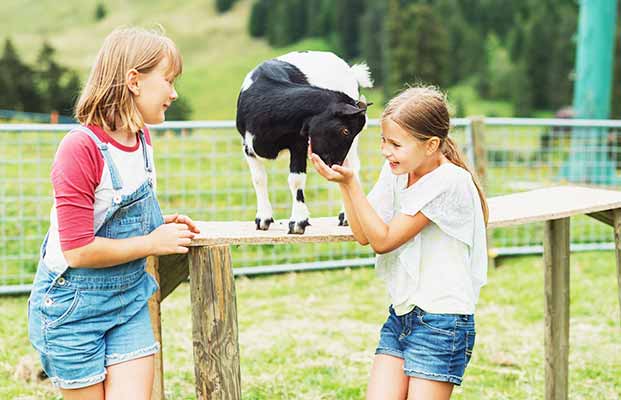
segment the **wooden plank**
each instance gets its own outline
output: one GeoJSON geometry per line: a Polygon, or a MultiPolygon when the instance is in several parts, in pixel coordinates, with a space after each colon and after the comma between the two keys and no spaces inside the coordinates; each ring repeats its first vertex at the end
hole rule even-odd
{"type": "Polygon", "coordinates": [[[234,244],[272,244],[295,243],[330,242],[353,241],[353,236],[349,227],[338,226],[338,218],[330,217],[312,218],[311,225],[307,227],[305,233],[301,235],[293,234],[288,234],[288,220],[279,220],[270,225],[269,231],[256,230],[255,221],[234,221],[228,222],[224,221],[196,222],[202,233],[192,240],[192,246],[208,246],[234,244]]]}
{"type": "Polygon", "coordinates": [[[201,400],[239,400],[241,396],[240,367],[235,289],[232,271],[230,250],[228,246],[194,248],[190,250],[189,261],[192,313],[192,328],[197,398],[201,400]]]}
{"type": "MultiPolygon", "coordinates": [[[[160,290],[158,290],[148,301],[149,312],[153,331],[155,338],[160,344],[161,348],[159,353],[155,354],[154,363],[154,379],[151,399],[155,400],[164,400],[165,398],[163,372],[163,347],[161,329],[161,314],[160,305],[161,301],[160,290]]],[[[147,258],[147,262],[146,271],[154,277],[156,281],[160,284],[158,257],[151,256],[147,258]]]]}
{"type": "Polygon", "coordinates": [[[161,298],[162,302],[180,283],[187,281],[189,275],[188,262],[188,254],[172,254],[174,255],[159,256],[159,270],[161,282],[160,290],[161,294],[161,298]]]}
{"type": "Polygon", "coordinates": [[[615,245],[615,249],[617,272],[618,296],[619,305],[620,309],[620,324],[621,322],[621,209],[614,209],[613,212],[615,245]]]}
{"type": "Polygon", "coordinates": [[[494,228],[569,217],[574,215],[594,213],[621,207],[621,192],[617,191],[575,186],[557,186],[490,198],[488,202],[490,209],[490,227],[494,228]]]}
{"type": "Polygon", "coordinates": [[[544,233],[544,254],[545,272],[544,281],[545,309],[545,334],[544,338],[545,352],[545,400],[566,400],[568,396],[568,364],[569,342],[569,236],[570,229],[569,218],[546,221],[544,233]]]}
{"type": "MultiPolygon", "coordinates": [[[[617,191],[575,186],[557,186],[490,198],[489,203],[490,213],[489,228],[517,225],[563,218],[581,214],[591,214],[595,217],[600,216],[599,212],[621,207],[621,192],[617,191]]],[[[311,218],[311,224],[303,235],[288,234],[288,220],[280,220],[271,225],[268,231],[257,231],[254,221],[224,221],[196,222],[202,232],[193,239],[191,246],[203,246],[243,244],[274,244],[353,241],[353,236],[349,227],[339,227],[334,217],[311,218]]]]}

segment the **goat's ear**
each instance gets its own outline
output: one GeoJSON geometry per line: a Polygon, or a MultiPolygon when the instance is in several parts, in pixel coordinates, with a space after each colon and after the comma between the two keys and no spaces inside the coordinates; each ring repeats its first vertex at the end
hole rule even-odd
{"type": "Polygon", "coordinates": [[[366,110],[366,108],[361,108],[345,103],[340,103],[336,104],[334,113],[338,116],[352,116],[364,113],[366,110]]]}
{"type": "Polygon", "coordinates": [[[366,110],[368,106],[370,106],[374,104],[371,102],[367,102],[366,97],[363,95],[361,95],[360,98],[357,103],[358,108],[366,110]]]}
{"type": "Polygon", "coordinates": [[[370,106],[374,104],[375,103],[371,102],[367,103],[362,100],[359,100],[357,103],[358,108],[366,110],[368,106],[370,106]]]}

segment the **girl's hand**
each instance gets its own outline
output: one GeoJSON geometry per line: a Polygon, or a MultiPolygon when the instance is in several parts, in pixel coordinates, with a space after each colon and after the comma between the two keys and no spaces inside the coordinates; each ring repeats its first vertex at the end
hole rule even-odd
{"type": "Polygon", "coordinates": [[[183,215],[175,214],[171,214],[173,215],[168,215],[164,216],[164,223],[166,224],[174,222],[180,224],[184,224],[193,232],[197,234],[201,232],[196,225],[190,217],[183,215]]]}
{"type": "Polygon", "coordinates": [[[308,151],[308,155],[312,162],[314,167],[320,175],[321,175],[327,180],[345,185],[349,185],[353,180],[354,175],[352,169],[348,167],[347,162],[345,162],[343,166],[336,165],[336,164],[330,167],[326,165],[323,161],[317,154],[313,153],[309,143],[308,151]]]}
{"type": "Polygon", "coordinates": [[[168,222],[160,226],[146,236],[149,243],[152,255],[163,255],[181,253],[188,253],[188,246],[195,235],[185,223],[180,223],[168,222]]]}

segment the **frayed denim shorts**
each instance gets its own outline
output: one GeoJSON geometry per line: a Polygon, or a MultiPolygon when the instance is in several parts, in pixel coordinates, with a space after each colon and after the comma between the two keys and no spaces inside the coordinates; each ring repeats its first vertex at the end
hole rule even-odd
{"type": "Polygon", "coordinates": [[[126,266],[101,269],[69,269],[62,274],[53,273],[41,261],[29,300],[29,334],[31,343],[39,353],[44,371],[50,378],[54,386],[66,389],[77,389],[104,381],[108,366],[153,354],[159,352],[159,343],[155,340],[151,326],[147,301],[158,289],[156,281],[141,267],[130,269],[126,266]]]}
{"type": "Polygon", "coordinates": [[[406,376],[414,377],[437,381],[449,382],[461,386],[464,371],[470,360],[475,340],[475,324],[473,315],[445,314],[438,314],[428,313],[417,307],[405,315],[397,316],[391,305],[389,309],[390,315],[381,329],[379,343],[375,354],[382,354],[397,357],[404,360],[404,372],[406,376]]]}

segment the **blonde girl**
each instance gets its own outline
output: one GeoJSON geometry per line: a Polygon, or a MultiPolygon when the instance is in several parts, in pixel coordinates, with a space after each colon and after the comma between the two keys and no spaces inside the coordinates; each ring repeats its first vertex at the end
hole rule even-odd
{"type": "Polygon", "coordinates": [[[159,348],[151,329],[147,301],[158,288],[153,278],[145,272],[145,256],[187,252],[189,243],[198,230],[191,219],[182,215],[162,215],[155,193],[155,171],[151,138],[146,125],[164,122],[166,110],[177,97],[173,82],[182,70],[182,58],[173,42],[159,32],[133,28],[114,30],[105,40],[76,106],[75,114],[81,125],[67,134],[58,147],[51,173],[54,195],[49,231],[42,244],[40,261],[29,301],[29,335],[32,344],[39,354],[45,372],[66,399],[150,399],[154,371],[153,359],[159,348]]]}

